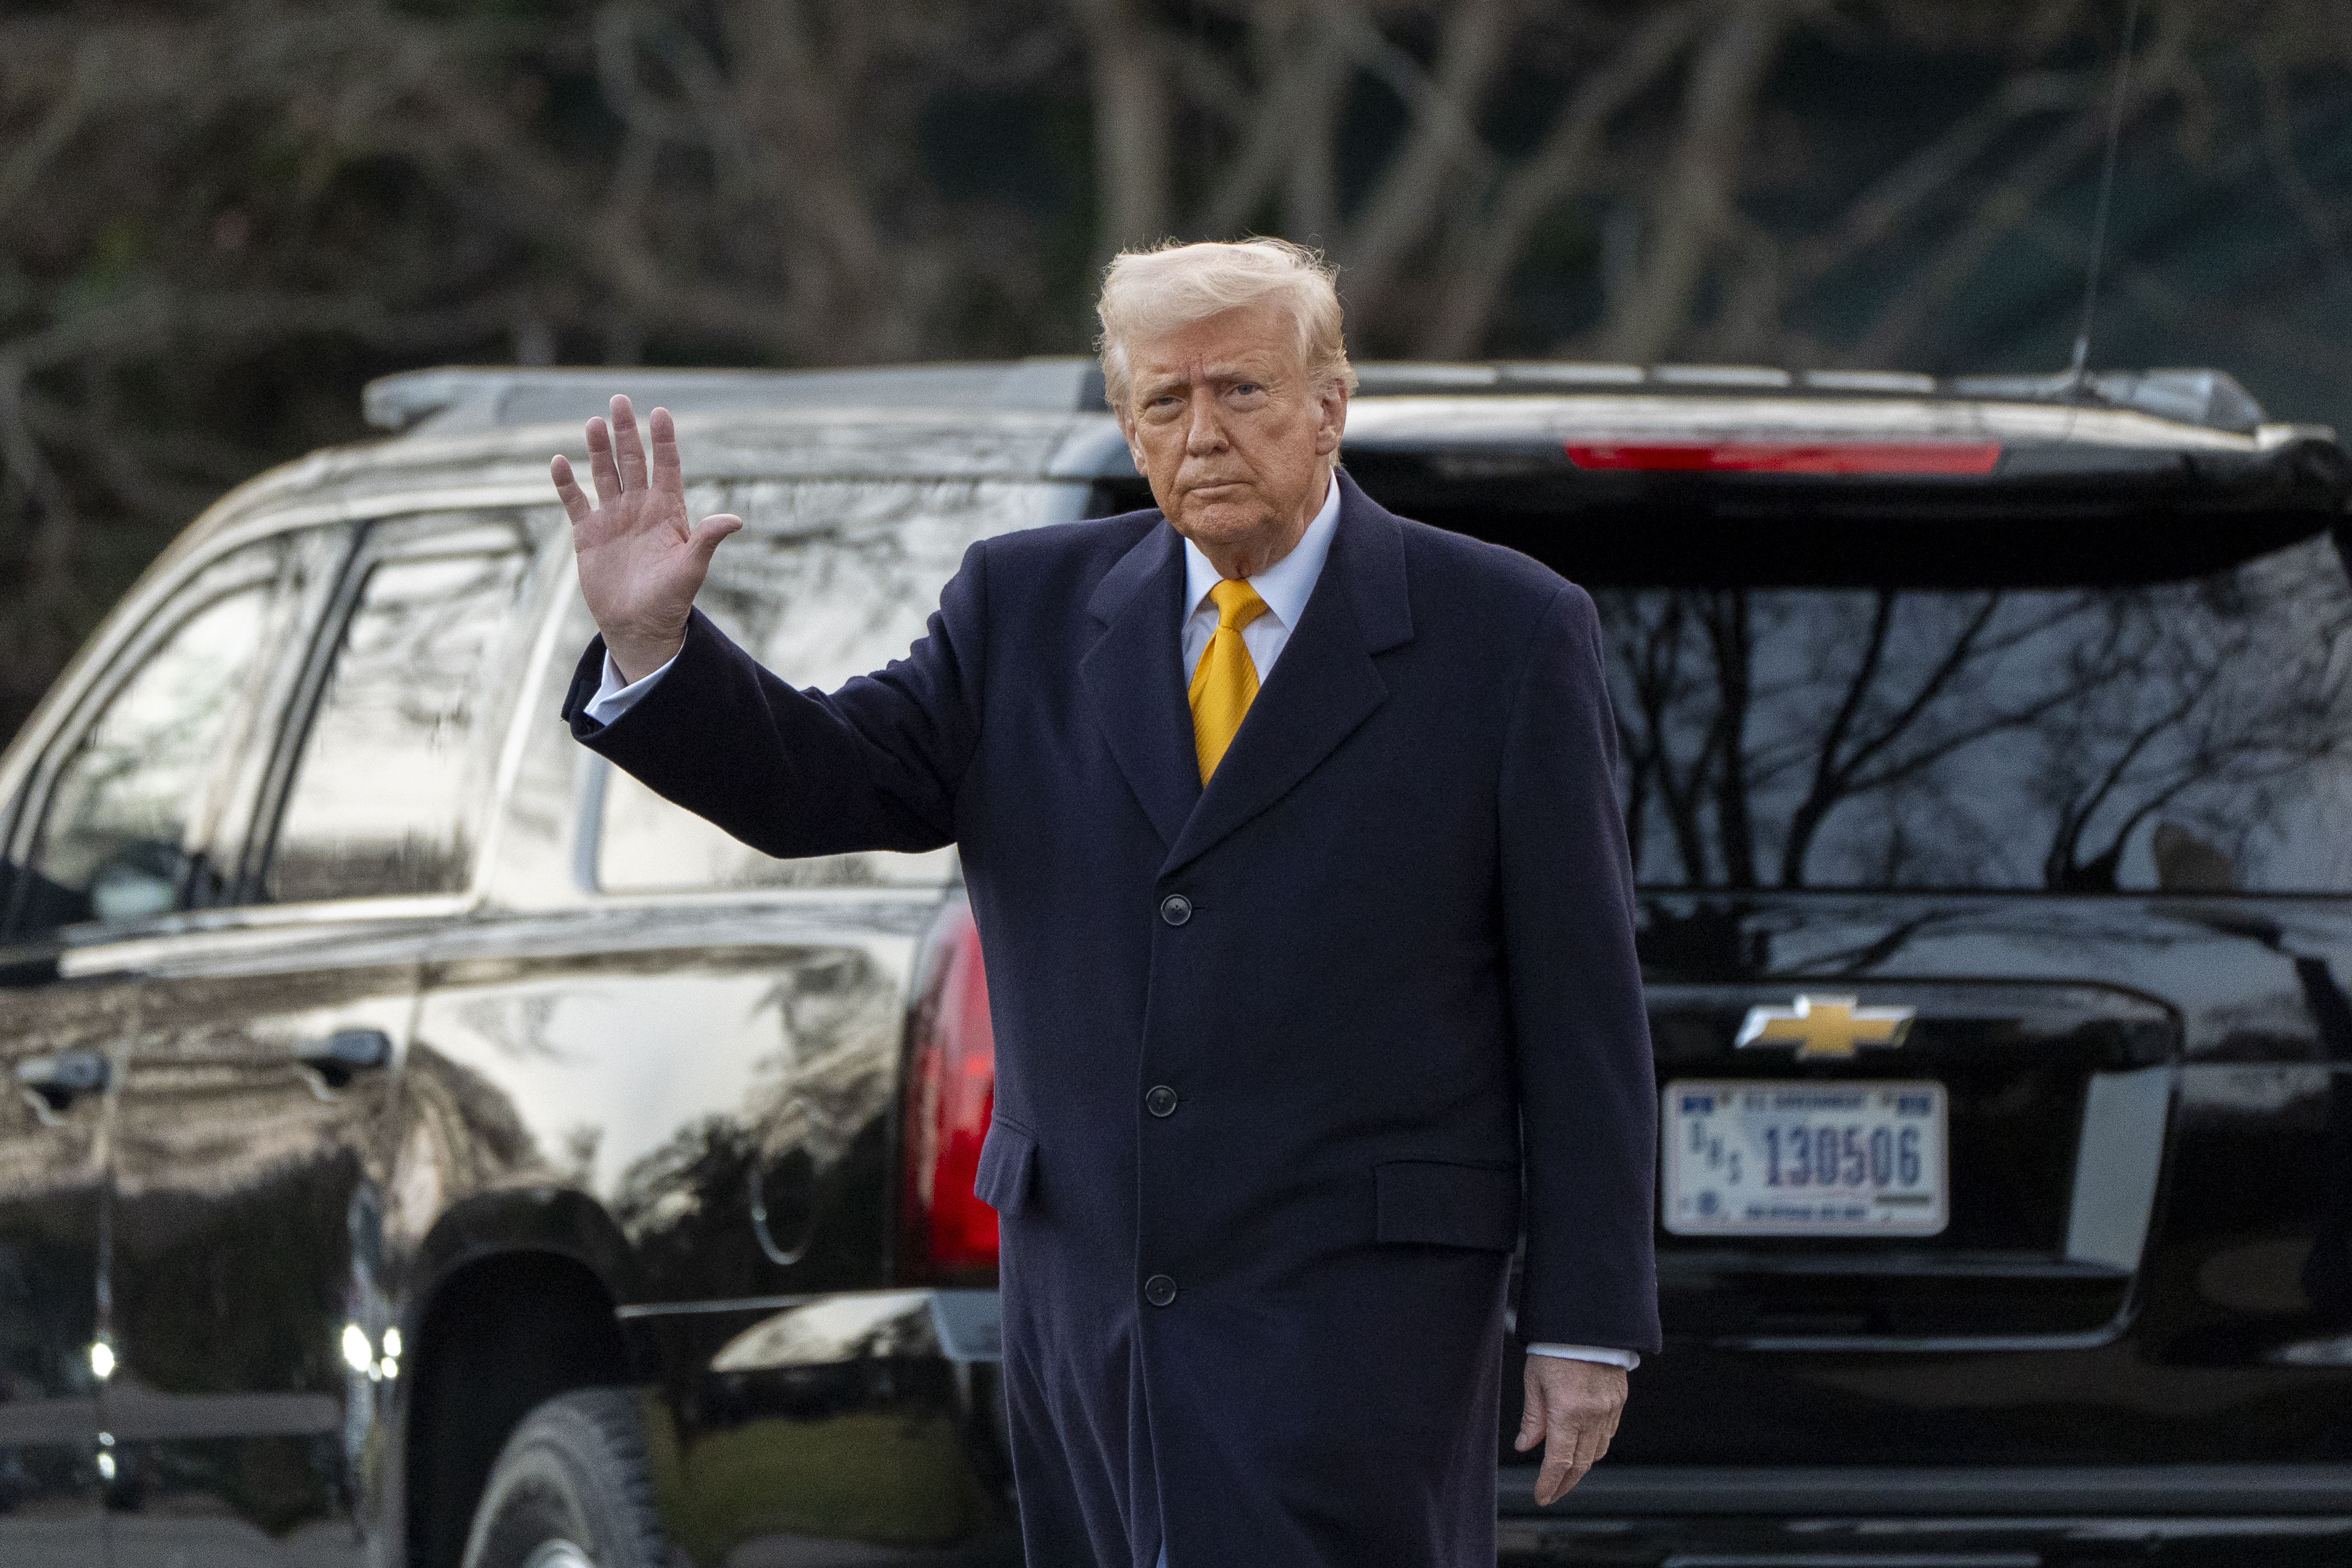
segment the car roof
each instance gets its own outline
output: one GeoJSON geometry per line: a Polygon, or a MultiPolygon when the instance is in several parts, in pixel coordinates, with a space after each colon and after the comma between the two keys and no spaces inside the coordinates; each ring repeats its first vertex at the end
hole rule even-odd
{"type": "MultiPolygon", "coordinates": [[[[390,437],[318,451],[239,485],[189,528],[158,565],[265,514],[278,526],[449,506],[550,504],[549,454],[583,455],[582,424],[616,390],[678,415],[690,479],[913,478],[1135,481],[1127,445],[1108,414],[1096,362],[1063,357],[983,363],[803,371],[575,367],[443,367],[382,377],[366,387],[364,411],[390,437]]],[[[2239,496],[2276,493],[2296,511],[2340,511],[2352,495],[2352,465],[2326,426],[2271,423],[2235,380],[2216,370],[2102,371],[2079,388],[2067,377],[1936,377],[1895,372],[1789,371],[1757,366],[1498,362],[1481,363],[1375,363],[1360,365],[1344,453],[1369,465],[1388,455],[1504,448],[1573,468],[1566,452],[1613,447],[1636,452],[1762,448],[1769,453],[1840,444],[1974,443],[2000,456],[1996,478],[2124,479],[2158,474],[2167,485],[2226,484],[2239,496]]]]}
{"type": "MultiPolygon", "coordinates": [[[[1019,361],[814,370],[694,370],[591,367],[439,367],[382,377],[366,387],[362,405],[371,425],[394,433],[479,430],[577,419],[618,389],[646,406],[659,403],[680,414],[750,409],[922,408],[1107,414],[1102,374],[1094,360],[1044,356],[1019,361]]],[[[2118,410],[2150,415],[2169,424],[2248,436],[2264,425],[2263,410],[2231,375],[2212,368],[2107,371],[2084,376],[1989,375],[1940,377],[1911,373],[1709,364],[1641,365],[1566,361],[1503,361],[1484,363],[1377,362],[1359,366],[1359,398],[1652,395],[1686,406],[1765,398],[1791,405],[1838,400],[1894,404],[2040,405],[2083,412],[2118,410]]]]}

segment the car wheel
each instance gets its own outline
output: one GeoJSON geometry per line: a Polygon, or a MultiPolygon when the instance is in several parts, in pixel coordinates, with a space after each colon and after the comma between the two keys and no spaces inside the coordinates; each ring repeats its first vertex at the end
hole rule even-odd
{"type": "Polygon", "coordinates": [[[520,1423],[492,1466],[467,1541],[462,1568],[662,1568],[667,1559],[655,1508],[635,1394],[623,1389],[589,1389],[561,1394],[534,1408],[520,1423]]]}

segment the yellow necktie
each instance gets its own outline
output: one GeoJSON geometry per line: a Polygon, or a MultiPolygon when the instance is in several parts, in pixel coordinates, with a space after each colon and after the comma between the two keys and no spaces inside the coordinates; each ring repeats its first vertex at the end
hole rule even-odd
{"type": "Polygon", "coordinates": [[[1222,579],[1212,588],[1210,596],[1220,611],[1220,620],[1194,670],[1187,693],[1194,720],[1197,755],[1202,781],[1206,784],[1233,740],[1259,687],[1256,670],[1242,636],[1242,629],[1269,608],[1246,581],[1222,579]]]}

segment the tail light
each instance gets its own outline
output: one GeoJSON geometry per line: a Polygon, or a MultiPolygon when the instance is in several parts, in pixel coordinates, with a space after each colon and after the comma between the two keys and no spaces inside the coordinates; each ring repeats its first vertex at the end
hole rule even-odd
{"type": "Polygon", "coordinates": [[[928,941],[911,1030],[901,1113],[902,1278],[941,1283],[988,1279],[996,1268],[999,1246],[997,1215],[972,1193],[981,1151],[989,1128],[994,1088],[993,1037],[981,946],[969,905],[959,899],[943,910],[928,941]]]}
{"type": "Polygon", "coordinates": [[[1814,443],[1729,441],[1711,443],[1633,445],[1567,445],[1569,458],[1580,468],[1815,474],[1965,475],[1990,473],[2000,457],[1999,443],[1938,442],[1842,442],[1814,443]]]}

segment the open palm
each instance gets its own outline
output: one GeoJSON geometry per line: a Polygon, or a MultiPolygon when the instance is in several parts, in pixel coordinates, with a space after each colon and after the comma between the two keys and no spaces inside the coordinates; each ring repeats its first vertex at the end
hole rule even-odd
{"type": "Polygon", "coordinates": [[[595,500],[583,491],[565,456],[553,457],[550,471],[571,521],[582,595],[623,678],[634,682],[668,661],[682,645],[688,615],[719,542],[743,525],[734,514],[715,514],[696,526],[688,521],[674,422],[666,408],[655,407],[649,417],[652,446],[650,467],[629,398],[616,395],[611,401],[609,428],[604,417],[590,418],[585,428],[595,500]]]}

